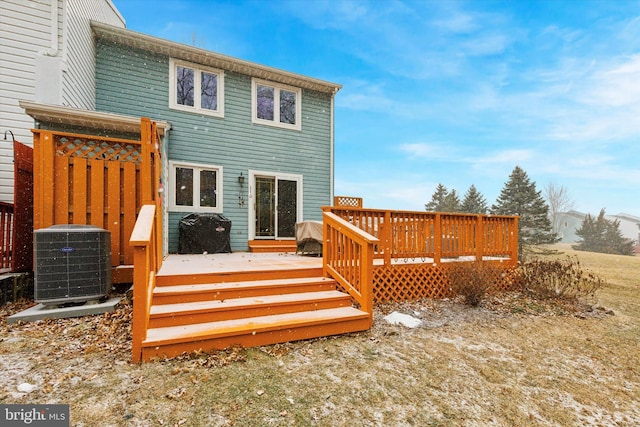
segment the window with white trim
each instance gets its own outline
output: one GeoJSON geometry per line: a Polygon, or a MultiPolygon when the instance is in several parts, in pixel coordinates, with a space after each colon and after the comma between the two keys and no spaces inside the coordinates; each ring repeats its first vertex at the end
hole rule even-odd
{"type": "Polygon", "coordinates": [[[224,117],[224,71],[173,59],[170,59],[170,108],[210,115],[218,117],[224,117]]]}
{"type": "Polygon", "coordinates": [[[170,172],[171,176],[170,181],[170,209],[174,211],[192,211],[222,213],[222,173],[223,169],[222,166],[214,166],[190,163],[174,162],[170,160],[170,172]]]}
{"type": "Polygon", "coordinates": [[[297,130],[301,130],[301,89],[293,87],[276,84],[272,82],[256,79],[252,79],[252,122],[262,124],[297,130]]]}

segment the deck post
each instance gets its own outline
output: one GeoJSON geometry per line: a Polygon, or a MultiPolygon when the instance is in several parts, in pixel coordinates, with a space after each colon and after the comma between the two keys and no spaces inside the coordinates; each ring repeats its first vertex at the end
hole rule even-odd
{"type": "Polygon", "coordinates": [[[55,189],[53,183],[55,183],[54,168],[55,145],[52,131],[38,130],[34,130],[34,154],[33,158],[34,168],[34,230],[45,228],[54,224],[54,195],[55,189]]]}
{"type": "Polygon", "coordinates": [[[442,251],[442,222],[441,213],[437,212],[434,219],[434,264],[439,265],[441,261],[442,251]]]}
{"type": "Polygon", "coordinates": [[[519,244],[518,232],[519,228],[519,217],[512,217],[512,221],[510,222],[509,237],[510,258],[511,262],[511,266],[516,267],[518,264],[519,258],[518,260],[519,252],[518,254],[519,244]]]}
{"type": "Polygon", "coordinates": [[[155,264],[154,243],[154,230],[156,209],[155,205],[143,205],[130,238],[129,244],[133,247],[133,256],[134,268],[132,330],[132,362],[137,363],[141,361],[142,355],[142,343],[146,338],[152,294],[155,284],[155,275],[157,268],[155,264]]]}
{"type": "Polygon", "coordinates": [[[322,255],[323,261],[322,265],[323,273],[323,277],[330,277],[328,269],[329,253],[331,250],[330,228],[325,217],[325,213],[331,213],[331,207],[322,207],[323,215],[323,230],[322,255]]]}
{"type": "Polygon", "coordinates": [[[380,237],[383,243],[384,257],[384,266],[391,266],[392,247],[393,227],[391,223],[391,211],[385,211],[384,216],[384,225],[382,232],[383,235],[380,237]]]}
{"type": "Polygon", "coordinates": [[[142,155],[140,184],[141,188],[141,200],[143,205],[145,204],[152,203],[155,199],[152,194],[152,180],[153,178],[151,172],[151,158],[150,147],[152,142],[151,127],[151,123],[149,118],[141,118],[141,151],[142,155]]]}
{"type": "Polygon", "coordinates": [[[477,218],[475,238],[476,250],[476,262],[481,262],[483,259],[484,244],[485,228],[485,220],[484,222],[485,216],[483,215],[478,215],[477,218]]]}

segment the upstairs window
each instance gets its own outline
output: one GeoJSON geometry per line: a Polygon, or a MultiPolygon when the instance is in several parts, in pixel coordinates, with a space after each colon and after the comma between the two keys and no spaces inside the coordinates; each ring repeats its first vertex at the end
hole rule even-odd
{"type": "Polygon", "coordinates": [[[271,82],[256,79],[252,79],[252,122],[285,128],[299,130],[301,129],[301,89],[275,84],[271,82]]]}
{"type": "Polygon", "coordinates": [[[196,164],[175,162],[170,161],[171,179],[170,209],[174,211],[183,211],[222,212],[222,167],[196,164]]]}
{"type": "Polygon", "coordinates": [[[172,59],[170,63],[170,108],[179,110],[195,112],[220,117],[224,117],[224,71],[172,59]]]}

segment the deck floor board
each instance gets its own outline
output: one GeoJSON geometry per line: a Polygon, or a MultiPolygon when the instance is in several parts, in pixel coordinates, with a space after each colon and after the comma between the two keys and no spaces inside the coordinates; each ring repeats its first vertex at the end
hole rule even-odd
{"type": "Polygon", "coordinates": [[[322,268],[322,258],[298,255],[291,253],[262,253],[236,252],[232,253],[210,254],[181,255],[171,254],[165,258],[157,276],[168,276],[186,272],[193,274],[228,273],[235,272],[271,271],[297,269],[322,268]]]}

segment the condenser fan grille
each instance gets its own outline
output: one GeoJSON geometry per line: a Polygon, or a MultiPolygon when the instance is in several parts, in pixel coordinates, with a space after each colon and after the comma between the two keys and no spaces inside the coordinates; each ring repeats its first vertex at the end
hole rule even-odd
{"type": "Polygon", "coordinates": [[[98,299],[108,294],[111,284],[111,268],[110,237],[109,232],[98,227],[78,225],[58,225],[43,229],[34,231],[34,292],[36,302],[47,304],[59,304],[67,302],[77,302],[98,299]]]}

